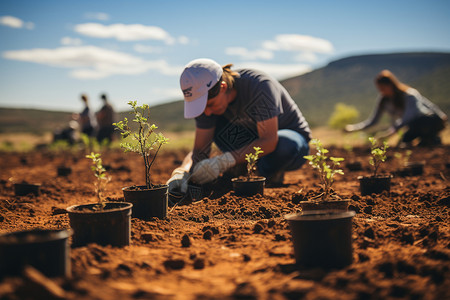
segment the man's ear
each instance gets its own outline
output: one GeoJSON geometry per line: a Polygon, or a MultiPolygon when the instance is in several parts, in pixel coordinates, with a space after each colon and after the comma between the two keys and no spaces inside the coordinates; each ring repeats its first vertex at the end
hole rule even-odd
{"type": "Polygon", "coordinates": [[[226,91],[228,88],[228,86],[226,82],[224,81],[222,81],[221,84],[221,91],[226,91]]]}

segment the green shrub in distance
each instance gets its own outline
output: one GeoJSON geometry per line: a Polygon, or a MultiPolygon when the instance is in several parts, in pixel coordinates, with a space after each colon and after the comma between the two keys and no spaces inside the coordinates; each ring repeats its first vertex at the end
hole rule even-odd
{"type": "Polygon", "coordinates": [[[329,119],[328,124],[331,128],[338,129],[343,129],[347,124],[351,124],[356,122],[358,120],[359,116],[359,112],[356,108],[355,106],[349,105],[342,103],[336,103],[335,106],[334,110],[329,119]]]}

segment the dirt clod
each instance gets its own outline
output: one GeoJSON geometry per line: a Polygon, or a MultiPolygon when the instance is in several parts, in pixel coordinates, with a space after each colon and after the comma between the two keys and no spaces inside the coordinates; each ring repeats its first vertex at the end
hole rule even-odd
{"type": "Polygon", "coordinates": [[[184,268],[185,266],[185,261],[182,259],[169,259],[164,262],[164,267],[167,269],[176,270],[180,270],[184,268]]]}
{"type": "Polygon", "coordinates": [[[191,241],[188,235],[186,234],[184,235],[183,236],[181,240],[181,243],[182,247],[190,247],[191,245],[191,241]]]}

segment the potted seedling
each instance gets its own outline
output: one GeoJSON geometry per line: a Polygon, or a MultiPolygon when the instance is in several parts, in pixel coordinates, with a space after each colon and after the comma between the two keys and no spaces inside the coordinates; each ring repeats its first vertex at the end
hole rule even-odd
{"type": "Polygon", "coordinates": [[[378,146],[377,140],[373,137],[369,137],[369,141],[371,144],[371,156],[369,160],[370,166],[371,164],[373,168],[373,172],[372,176],[359,176],[360,187],[361,195],[379,194],[385,191],[390,192],[391,175],[379,175],[378,171],[381,165],[387,160],[386,153],[388,146],[387,142],[385,140],[382,146],[378,146]]]}
{"type": "Polygon", "coordinates": [[[309,163],[313,169],[317,170],[322,188],[320,194],[306,201],[299,202],[303,211],[310,210],[336,209],[339,210],[347,210],[349,202],[349,200],[344,200],[338,197],[334,192],[332,188],[336,175],[342,175],[345,173],[339,168],[344,158],[334,157],[329,157],[328,155],[329,151],[325,148],[319,140],[313,139],[310,144],[316,147],[316,153],[311,155],[305,156],[304,157],[309,163]]]}
{"type": "Polygon", "coordinates": [[[51,146],[51,148],[56,152],[60,152],[57,154],[63,158],[63,162],[61,164],[57,165],[57,176],[65,177],[71,174],[72,170],[71,166],[66,165],[69,160],[69,155],[68,155],[71,149],[71,147],[70,143],[64,140],[58,140],[60,141],[55,141],[51,146]]]}
{"type": "Polygon", "coordinates": [[[32,230],[12,232],[0,235],[0,280],[5,276],[21,276],[26,265],[30,265],[44,274],[49,277],[69,277],[71,273],[70,262],[70,251],[68,239],[71,234],[71,230],[55,230],[33,229],[32,230]]]}
{"type": "Polygon", "coordinates": [[[400,161],[400,168],[398,172],[397,173],[401,176],[416,176],[421,175],[423,174],[423,170],[425,163],[422,161],[415,161],[411,162],[410,159],[412,152],[412,150],[407,150],[403,153],[397,152],[393,155],[400,161]]]}
{"type": "Polygon", "coordinates": [[[294,247],[294,253],[297,265],[302,268],[340,268],[348,265],[352,263],[352,219],[355,214],[355,211],[347,211],[349,201],[340,199],[334,192],[332,188],[334,180],[334,176],[338,174],[343,175],[343,171],[339,167],[344,158],[332,157],[328,156],[329,151],[323,147],[322,143],[318,139],[314,139],[310,142],[316,149],[316,153],[304,157],[314,169],[318,171],[322,190],[319,195],[308,201],[299,202],[302,208],[302,213],[295,213],[285,216],[289,224],[292,236],[294,247]]]}
{"type": "Polygon", "coordinates": [[[110,179],[107,175],[102,163],[101,155],[98,153],[92,153],[86,157],[92,160],[92,164],[91,168],[96,179],[94,184],[97,203],[71,206],[67,208],[71,227],[74,232],[72,240],[72,247],[84,246],[90,243],[96,243],[102,245],[110,245],[120,247],[125,246],[130,244],[131,216],[132,204],[124,202],[105,202],[103,194],[110,179]]]}
{"type": "Polygon", "coordinates": [[[135,132],[129,127],[127,117],[122,121],[112,124],[120,131],[123,141],[121,145],[125,152],[134,152],[140,154],[143,160],[145,175],[145,185],[136,185],[122,188],[125,200],[133,204],[133,216],[141,219],[146,220],[156,217],[160,219],[167,217],[168,201],[168,185],[160,184],[154,184],[151,179],[151,168],[160,150],[162,145],[167,143],[168,139],[163,136],[162,133],[156,133],[157,125],[149,123],[149,118],[150,110],[148,105],[138,106],[136,101],[129,101],[128,104],[132,107],[133,121],[138,126],[135,132]]]}
{"type": "Polygon", "coordinates": [[[350,159],[346,162],[345,167],[350,171],[361,171],[362,169],[362,163],[354,158],[353,151],[353,146],[349,144],[345,144],[347,145],[344,145],[344,148],[348,155],[348,156],[350,159]]]}
{"type": "Polygon", "coordinates": [[[243,176],[237,177],[232,179],[232,183],[234,192],[237,196],[250,196],[258,194],[263,195],[264,191],[265,182],[266,178],[261,176],[255,176],[256,168],[256,164],[259,158],[259,155],[265,152],[259,147],[253,147],[255,152],[246,154],[247,168],[247,176],[243,176]]]}

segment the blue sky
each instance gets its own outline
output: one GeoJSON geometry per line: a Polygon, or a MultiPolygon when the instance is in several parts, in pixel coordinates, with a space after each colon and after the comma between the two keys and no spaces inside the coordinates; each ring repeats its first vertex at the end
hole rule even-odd
{"type": "Polygon", "coordinates": [[[416,1],[299,1],[234,1],[91,1],[43,0],[39,1],[1,0],[0,8],[0,107],[27,107],[69,111],[81,109],[80,92],[90,95],[92,108],[97,109],[100,105],[99,94],[106,91],[117,110],[125,109],[127,100],[136,100],[152,105],[182,98],[178,80],[184,65],[193,59],[201,57],[212,58],[221,64],[234,63],[236,67],[248,67],[259,68],[280,79],[303,73],[326,64],[333,60],[351,55],[405,51],[450,51],[450,0],[416,1]]]}

